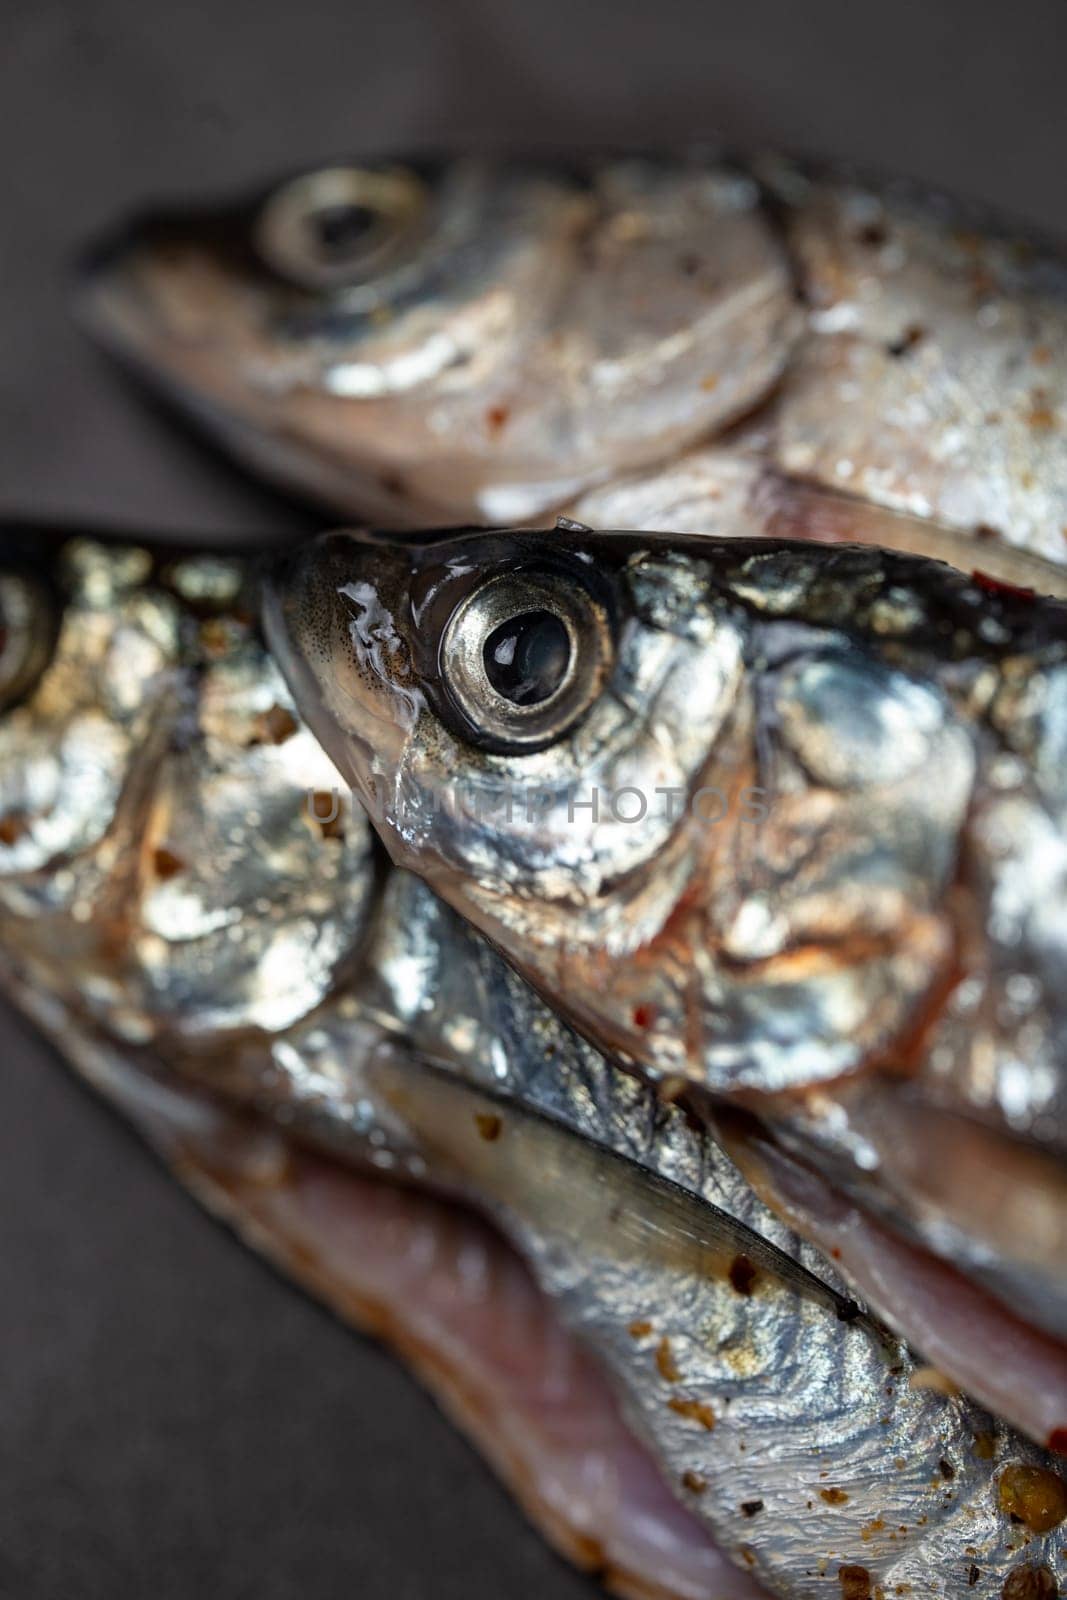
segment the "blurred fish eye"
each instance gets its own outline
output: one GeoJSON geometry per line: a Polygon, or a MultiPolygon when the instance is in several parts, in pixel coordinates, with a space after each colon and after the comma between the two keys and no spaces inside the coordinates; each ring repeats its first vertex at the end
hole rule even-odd
{"type": "Polygon", "coordinates": [[[261,209],[255,227],[256,250],[273,270],[304,288],[329,289],[361,282],[386,268],[411,239],[425,213],[427,197],[423,183],[412,173],[400,168],[378,170],[338,166],[298,177],[274,192],[261,209]]]}
{"type": "Polygon", "coordinates": [[[14,572],[0,573],[0,709],[6,709],[31,691],[50,658],[56,627],[55,609],[45,588],[30,576],[14,572]]]}
{"type": "Polygon", "coordinates": [[[613,640],[608,608],[578,580],[553,572],[517,571],[495,575],[458,602],[443,631],[440,650],[441,677],[466,738],[494,753],[534,752],[556,742],[585,714],[602,689],[612,666],[613,640]]]}

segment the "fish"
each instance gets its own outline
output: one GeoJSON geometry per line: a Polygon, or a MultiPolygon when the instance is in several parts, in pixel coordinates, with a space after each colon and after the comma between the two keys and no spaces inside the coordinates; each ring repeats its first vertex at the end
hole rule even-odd
{"type": "Polygon", "coordinates": [[[266,633],[299,708],[371,819],[396,866],[421,876],[601,1053],[713,1130],[774,1208],[836,1257],[877,1310],[919,1348],[937,1341],[951,1376],[972,1378],[994,1346],[1014,1350],[1009,1395],[996,1400],[1048,1447],[1062,1448],[1064,1357],[1067,1219],[1064,1155],[1067,806],[1062,755],[1067,728],[1067,607],[928,559],[863,545],[582,531],[566,530],[327,535],[279,559],[266,596],[266,633]],[[928,1289],[905,1295],[886,1263],[915,1249],[928,1289]]]}
{"type": "Polygon", "coordinates": [[[1067,267],[1062,250],[951,196],[777,157],[735,158],[699,150],[659,155],[577,155],[562,161],[475,157],[355,159],[287,177],[235,202],[163,207],[115,225],[87,250],[76,290],[81,321],[106,346],[254,469],[342,514],[385,526],[544,523],[556,512],[600,526],[716,532],[733,471],[756,477],[770,494],[817,490],[839,509],[822,527],[853,518],[852,537],[889,544],[894,530],[934,556],[954,547],[971,568],[1024,556],[1059,567],[1067,557],[1067,267]],[[658,521],[655,482],[661,468],[687,479],[686,529],[658,521]],[[587,513],[600,491],[614,495],[606,523],[587,513]]]}
{"type": "Polygon", "coordinates": [[[825,1594],[828,1579],[846,1594],[940,1578],[945,1596],[1009,1594],[1060,1581],[1067,1489],[1049,1453],[948,1385],[930,1384],[924,1362],[856,1300],[834,1263],[770,1210],[725,1151],[689,1113],[575,1033],[456,911],[383,855],[363,808],[341,803],[341,777],[302,713],[257,621],[262,579],[251,558],[12,528],[0,549],[0,984],[74,1066],[125,1113],[197,1197],[348,1320],[390,1338],[471,1433],[554,1543],[623,1594],[737,1600],[825,1594]]]}

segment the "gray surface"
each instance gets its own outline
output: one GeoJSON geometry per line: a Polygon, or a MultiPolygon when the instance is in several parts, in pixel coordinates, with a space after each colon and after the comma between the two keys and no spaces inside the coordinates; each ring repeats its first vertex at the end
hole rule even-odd
{"type": "MultiPolygon", "coordinates": [[[[64,273],[70,251],[92,228],[145,195],[204,191],[358,147],[460,142],[663,142],[722,131],[731,139],[843,156],[959,189],[1067,235],[1067,103],[1061,84],[1067,25],[1062,0],[994,5],[746,0],[743,5],[411,0],[296,5],[289,1],[153,9],[131,0],[7,0],[0,77],[0,509],[200,530],[299,528],[307,519],[249,486],[152,407],[81,342],[65,316],[64,273]]],[[[16,1023],[0,1030],[0,1429],[0,1595],[25,1600],[93,1600],[381,1597],[580,1596],[588,1590],[542,1549],[466,1448],[393,1363],[288,1289],[200,1216],[119,1125],[16,1023]]]]}

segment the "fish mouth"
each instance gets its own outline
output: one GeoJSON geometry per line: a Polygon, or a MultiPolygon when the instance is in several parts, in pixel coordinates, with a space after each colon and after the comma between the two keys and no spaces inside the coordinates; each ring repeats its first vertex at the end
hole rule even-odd
{"type": "Polygon", "coordinates": [[[354,437],[341,446],[330,433],[304,429],[290,407],[302,404],[300,378],[262,381],[276,355],[253,338],[234,345],[231,335],[239,320],[235,310],[243,292],[251,293],[261,269],[243,243],[240,213],[206,213],[207,238],[217,233],[221,253],[216,257],[197,245],[199,218],[193,213],[188,231],[171,213],[137,214],[90,242],[75,265],[72,305],[76,321],[100,348],[201,437],[217,443],[251,471],[304,502],[336,512],[338,508],[399,529],[440,521],[440,507],[424,499],[370,449],[364,455],[354,437]]]}
{"type": "Polygon", "coordinates": [[[228,207],[211,210],[141,210],[128,214],[89,239],[72,262],[70,274],[75,318],[114,353],[149,356],[152,337],[194,338],[206,330],[210,313],[219,308],[220,284],[209,277],[210,262],[231,264],[234,275],[251,277],[257,266],[246,244],[249,207],[228,207]],[[201,294],[199,330],[197,326],[197,278],[201,294]]]}

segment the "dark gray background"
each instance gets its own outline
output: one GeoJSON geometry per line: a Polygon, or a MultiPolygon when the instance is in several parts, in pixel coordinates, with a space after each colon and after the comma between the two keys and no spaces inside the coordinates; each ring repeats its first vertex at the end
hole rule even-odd
{"type": "MultiPolygon", "coordinates": [[[[1062,0],[1016,0],[1011,4],[781,0],[583,3],[579,0],[375,0],[265,0],[155,8],[141,0],[4,0],[0,98],[0,510],[207,531],[299,528],[302,515],[249,486],[122,381],[70,327],[65,308],[65,264],[84,234],[142,197],[226,188],[332,154],[416,143],[663,143],[709,135],[851,159],[948,186],[1067,234],[1066,11],[1062,0]]],[[[21,1025],[0,1018],[0,1595],[25,1600],[244,1600],[299,1600],[580,1596],[590,1591],[546,1552],[465,1446],[389,1358],[343,1330],[209,1224],[129,1136],[21,1025]]]]}

